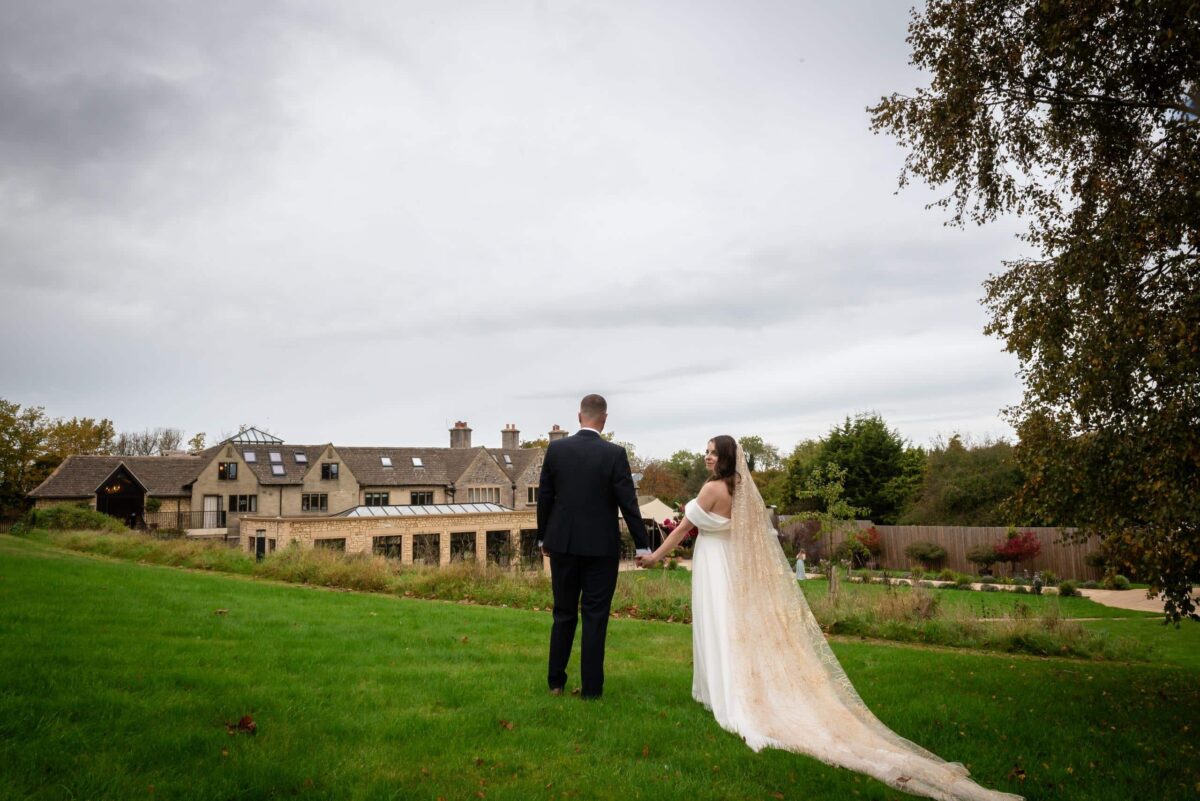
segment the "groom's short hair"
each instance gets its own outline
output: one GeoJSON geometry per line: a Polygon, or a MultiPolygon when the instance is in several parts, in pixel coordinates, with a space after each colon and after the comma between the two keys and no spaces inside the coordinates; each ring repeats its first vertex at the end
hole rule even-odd
{"type": "Polygon", "coordinates": [[[580,414],[587,419],[594,420],[604,416],[607,412],[607,402],[603,397],[597,394],[589,394],[582,399],[580,406],[580,414]]]}

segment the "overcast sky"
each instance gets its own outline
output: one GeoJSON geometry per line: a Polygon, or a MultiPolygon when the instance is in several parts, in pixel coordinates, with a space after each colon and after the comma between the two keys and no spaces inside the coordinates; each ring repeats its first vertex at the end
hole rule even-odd
{"type": "Polygon", "coordinates": [[[533,439],[554,424],[574,426],[579,396],[594,391],[608,396],[611,430],[649,457],[702,448],[712,433],[757,434],[786,450],[855,413],[874,410],[917,445],[940,434],[1011,435],[999,411],[1020,398],[1015,359],[983,333],[982,280],[1023,251],[1011,222],[967,230],[945,227],[945,212],[923,208],[938,194],[919,185],[895,194],[904,152],[891,138],[871,134],[866,106],[924,81],[908,63],[905,2],[517,2],[71,2],[7,0],[0,8],[0,263],[5,299],[0,324],[0,397],[62,416],[109,417],[120,431],[168,425],[216,438],[250,422],[297,443],[445,445],[454,420],[470,422],[476,445],[496,445],[505,422],[533,439]]]}

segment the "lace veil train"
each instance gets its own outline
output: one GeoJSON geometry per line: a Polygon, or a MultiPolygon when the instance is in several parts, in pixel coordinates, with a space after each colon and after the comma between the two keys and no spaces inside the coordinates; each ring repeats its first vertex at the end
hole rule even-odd
{"type": "Polygon", "coordinates": [[[823,761],[864,773],[905,792],[948,801],[1021,801],[1021,796],[989,790],[971,781],[963,764],[946,761],[890,730],[866,707],[834,655],[799,588],[766,514],[762,498],[747,468],[741,445],[737,449],[738,484],[733,500],[730,558],[729,613],[735,624],[730,632],[729,661],[742,715],[754,730],[738,732],[752,748],[773,747],[809,755],[823,761]]]}

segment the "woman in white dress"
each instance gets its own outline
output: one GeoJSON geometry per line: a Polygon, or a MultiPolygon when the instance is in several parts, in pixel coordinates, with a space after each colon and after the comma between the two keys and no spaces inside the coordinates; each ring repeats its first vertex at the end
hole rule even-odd
{"type": "Polygon", "coordinates": [[[972,781],[963,765],[946,761],[889,730],[863,703],[828,645],[797,584],[736,441],[724,434],[709,440],[704,460],[711,476],[696,498],[686,505],[684,519],[657,550],[637,561],[647,567],[663,559],[694,528],[698,530],[692,565],[693,697],[711,710],[720,726],[741,736],[755,752],[767,746],[801,753],[872,776],[903,791],[946,801],[1020,801],[1020,796],[989,790],[972,781]]]}

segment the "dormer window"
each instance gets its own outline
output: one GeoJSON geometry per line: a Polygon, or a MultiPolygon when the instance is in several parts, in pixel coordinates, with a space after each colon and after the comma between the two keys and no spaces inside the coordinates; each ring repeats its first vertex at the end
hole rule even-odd
{"type": "Polygon", "coordinates": [[[256,463],[256,453],[253,451],[244,451],[243,454],[244,460],[248,463],[256,463]]]}
{"type": "Polygon", "coordinates": [[[414,456],[412,459],[412,464],[414,468],[424,468],[423,462],[421,457],[414,456]]]}
{"type": "Polygon", "coordinates": [[[381,456],[380,459],[382,467],[387,468],[393,468],[392,460],[390,456],[381,456]]]}
{"type": "Polygon", "coordinates": [[[295,452],[294,455],[295,462],[298,464],[307,464],[308,460],[307,458],[307,454],[302,452],[295,452]]]}
{"type": "Polygon", "coordinates": [[[269,459],[272,464],[282,464],[282,456],[280,452],[269,452],[269,459]]]}

